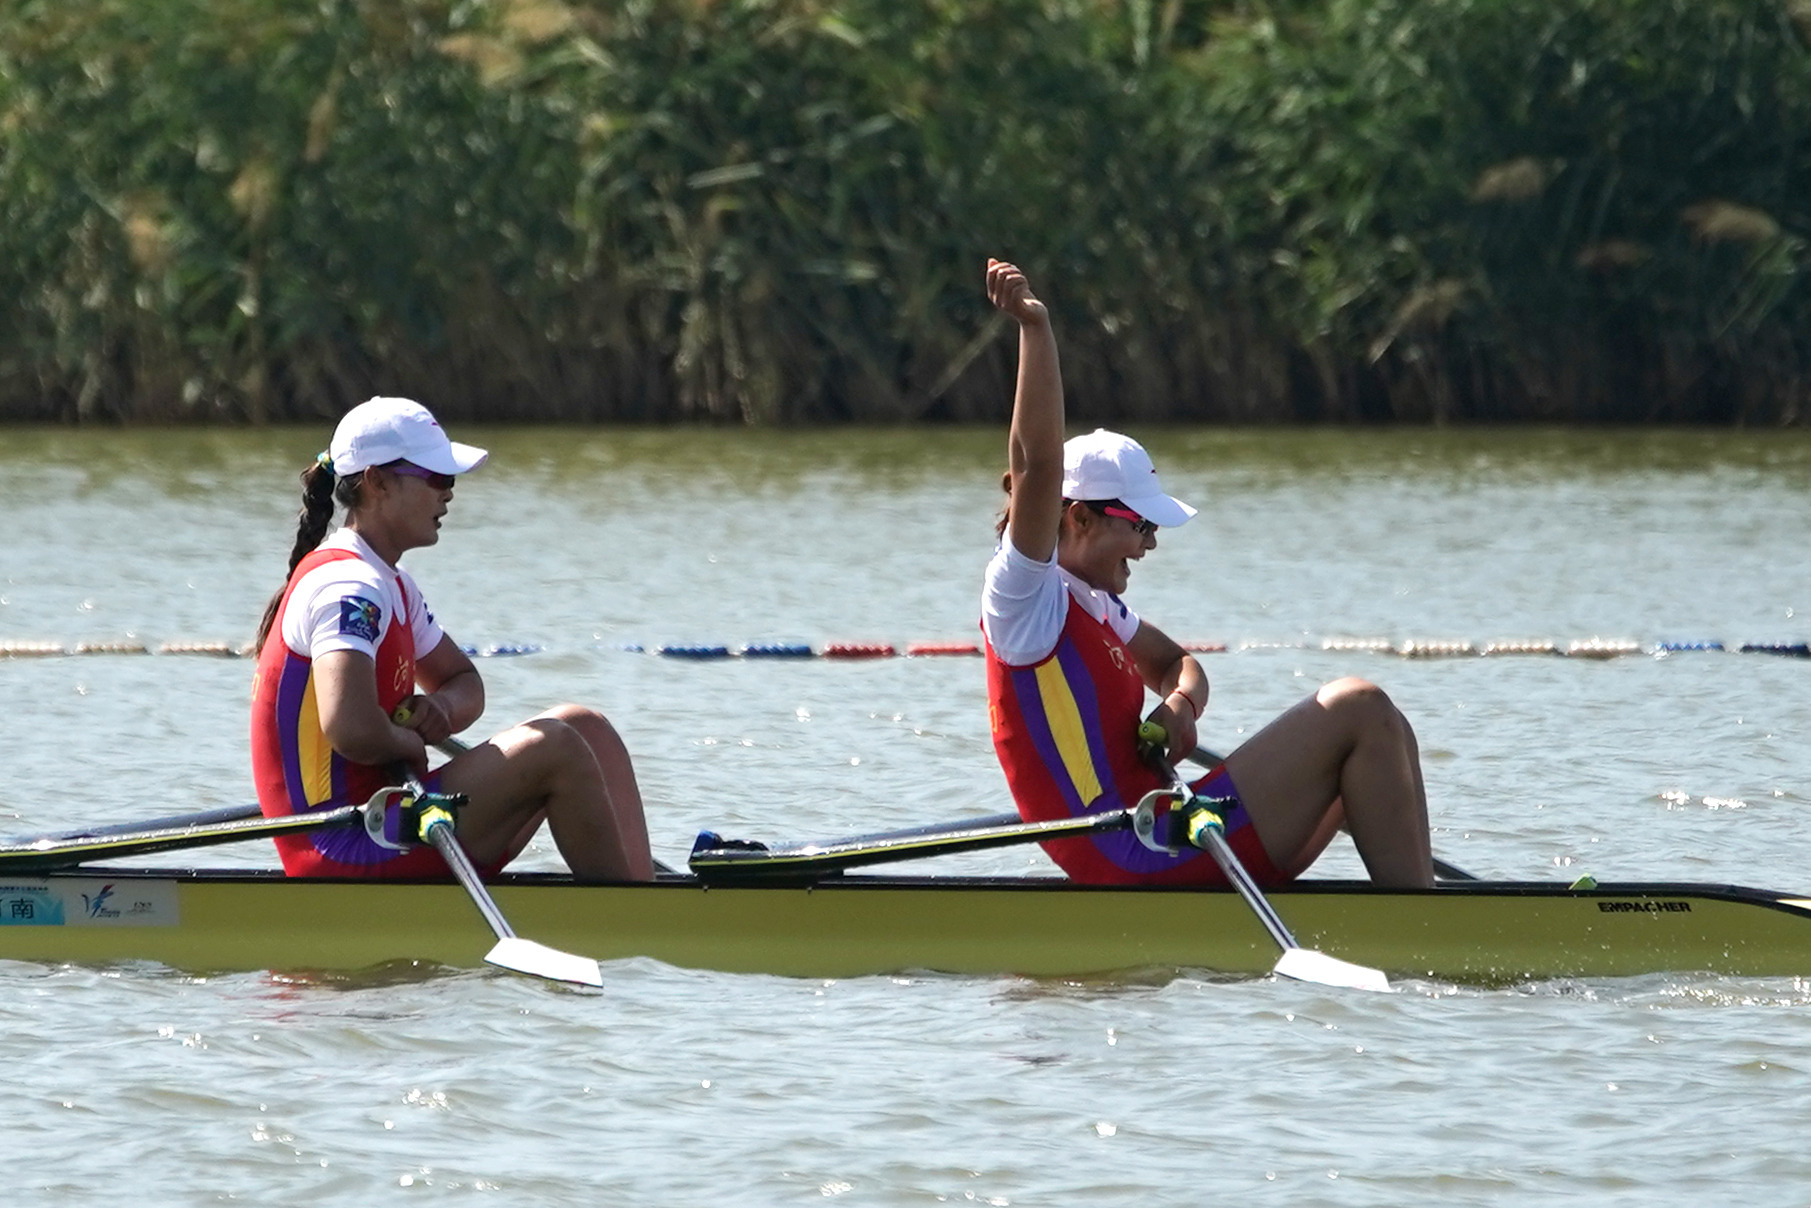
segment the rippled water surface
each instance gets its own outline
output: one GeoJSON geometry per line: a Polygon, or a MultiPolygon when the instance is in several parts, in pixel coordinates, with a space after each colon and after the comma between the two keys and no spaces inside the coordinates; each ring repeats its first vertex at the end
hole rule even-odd
{"type": "MultiPolygon", "coordinates": [[[[1083,982],[902,974],[825,982],[715,974],[632,960],[608,965],[602,993],[556,989],[495,973],[385,969],[310,979],[277,971],[202,978],[163,969],[0,964],[0,1143],[11,1204],[367,1203],[381,1196],[481,1195],[499,1203],[1506,1204],[1811,1204],[1811,983],[1674,975],[1482,989],[1411,981],[1389,998],[1162,969],[1083,982]]],[[[1171,490],[1204,510],[1134,571],[1131,602],[1176,637],[1230,645],[1203,658],[1215,687],[1204,739],[1222,749],[1325,679],[1356,672],[1385,685],[1418,727],[1441,855],[1489,877],[1699,880],[1811,891],[1811,662],[1756,653],[1419,659],[1320,649],[1325,638],[1451,641],[1805,642],[1810,594],[1811,441],[1799,434],[1143,431],[1171,490]]],[[[494,451],[491,466],[462,482],[440,545],[407,558],[448,630],[473,647],[539,645],[538,654],[481,659],[496,727],[560,698],[592,702],[614,717],[636,754],[659,856],[677,864],[701,826],[764,837],[825,836],[1008,808],[986,734],[982,666],[966,658],[687,662],[625,648],[673,643],[972,641],[1004,439],[996,431],[769,433],[462,430],[494,451]]],[[[281,575],[299,500],[295,476],[327,436],[314,431],[85,433],[0,430],[0,642],[243,642],[281,575]]],[[[190,654],[0,658],[0,832],[22,833],[248,801],[245,661],[190,654]]],[[[1035,850],[1007,849],[947,861],[948,871],[1050,872],[1035,850]]],[[[209,851],[207,864],[262,866],[267,847],[209,851]]],[[[1338,847],[1316,873],[1356,875],[1350,847],[1338,847]]],[[[524,863],[558,867],[545,842],[524,863]]]]}

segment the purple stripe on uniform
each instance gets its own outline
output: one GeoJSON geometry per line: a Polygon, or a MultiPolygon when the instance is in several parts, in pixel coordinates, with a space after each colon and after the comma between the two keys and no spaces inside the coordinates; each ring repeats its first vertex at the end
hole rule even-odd
{"type": "Polygon", "coordinates": [[[292,813],[304,810],[307,804],[301,776],[298,736],[302,702],[307,690],[312,670],[312,662],[289,651],[281,668],[275,696],[276,726],[281,742],[285,788],[292,813]]]}
{"type": "Polygon", "coordinates": [[[334,750],[329,757],[329,780],[331,800],[344,803],[347,799],[347,774],[348,762],[334,750]]]}
{"type": "Polygon", "coordinates": [[[1093,802],[1085,804],[1090,812],[1123,806],[1113,769],[1105,747],[1098,695],[1088,668],[1073,642],[1065,638],[1058,646],[1056,655],[1076,705],[1088,746],[1089,756],[1102,787],[1102,795],[1093,802]]]}
{"type": "MultiPolygon", "coordinates": [[[[1084,805],[1069,776],[1048,724],[1047,713],[1043,703],[1035,668],[1013,668],[1011,675],[1020,716],[1042,764],[1061,794],[1068,814],[1074,816],[1084,813],[1084,805]]],[[[1059,645],[1059,651],[1066,642],[1066,637],[1059,645]]]]}
{"type": "MultiPolygon", "coordinates": [[[[346,802],[346,761],[336,753],[330,753],[328,799],[312,804],[308,803],[302,777],[299,736],[302,723],[303,704],[312,674],[312,661],[289,651],[279,675],[275,706],[279,733],[293,738],[283,744],[283,772],[290,813],[304,813],[331,808],[346,802]]],[[[312,845],[330,858],[347,864],[364,865],[378,864],[395,857],[397,853],[374,844],[360,829],[333,829],[308,832],[312,845]]]]}

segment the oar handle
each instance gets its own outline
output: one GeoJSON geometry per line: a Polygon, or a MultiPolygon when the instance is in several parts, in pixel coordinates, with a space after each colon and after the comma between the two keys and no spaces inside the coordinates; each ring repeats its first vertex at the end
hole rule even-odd
{"type": "MultiPolygon", "coordinates": [[[[471,749],[470,745],[454,736],[449,736],[433,745],[444,754],[450,757],[465,753],[471,749]]],[[[406,725],[413,714],[407,699],[391,713],[391,720],[398,725],[406,725]]]]}

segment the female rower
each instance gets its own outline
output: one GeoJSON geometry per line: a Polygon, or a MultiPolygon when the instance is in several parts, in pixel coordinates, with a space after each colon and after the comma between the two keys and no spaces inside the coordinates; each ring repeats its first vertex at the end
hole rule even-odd
{"type": "MultiPolygon", "coordinates": [[[[423,787],[470,798],[457,817],[456,834],[476,865],[492,874],[521,852],[544,819],[575,878],[588,881],[650,879],[652,863],[642,803],[628,752],[611,724],[596,711],[560,704],[428,771],[427,748],[472,725],[484,711],[484,686],[472,662],[440,628],[399,559],[407,550],[434,545],[454,493],[455,477],[483,465],[487,451],[451,442],[426,408],[410,400],[379,397],[354,407],[338,424],[330,449],[305,471],[303,504],[286,586],[272,598],[260,627],[252,716],[253,765],[262,812],[273,817],[365,801],[405,772],[420,777],[423,787]],[[336,498],[346,509],[343,527],[327,537],[336,498]]],[[[446,877],[440,853],[426,845],[399,851],[375,843],[359,828],[328,828],[276,838],[285,871],[293,876],[446,877]]]]}
{"type": "MultiPolygon", "coordinates": [[[[1167,781],[1142,761],[1136,740],[1147,687],[1162,698],[1148,717],[1166,728],[1171,761],[1191,753],[1210,687],[1197,659],[1122,602],[1132,564],[1157,546],[1157,529],[1186,523],[1195,510],[1164,493],[1145,449],[1125,436],[1102,430],[1064,442],[1064,406],[1056,346],[1047,313],[1018,267],[990,259],[985,276],[989,299],[1020,328],[1019,371],[1009,439],[1008,504],[1000,526],[1001,543],[987,568],[982,603],[993,739],[1020,814],[1031,821],[1127,807],[1167,781]]],[[[1229,842],[1253,877],[1268,885],[1295,879],[1311,865],[1342,826],[1349,830],[1374,882],[1394,886],[1432,886],[1430,839],[1417,744],[1409,723],[1380,689],[1360,679],[1335,680],[1278,717],[1196,784],[1202,794],[1232,802],[1223,815],[1229,842]]],[[[1150,850],[1124,830],[1047,843],[1048,854],[1075,880],[1092,883],[1224,883],[1207,852],[1186,850],[1178,857],[1150,850]]]]}

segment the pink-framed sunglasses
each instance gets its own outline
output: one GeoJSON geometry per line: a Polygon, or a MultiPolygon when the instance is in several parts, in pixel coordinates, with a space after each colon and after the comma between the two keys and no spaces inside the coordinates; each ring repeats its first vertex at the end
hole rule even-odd
{"type": "Polygon", "coordinates": [[[1161,527],[1115,500],[1101,503],[1090,502],[1089,506],[1102,514],[1122,519],[1131,523],[1140,538],[1149,537],[1161,527]]]}

